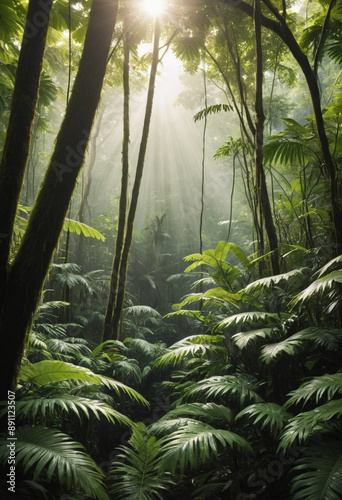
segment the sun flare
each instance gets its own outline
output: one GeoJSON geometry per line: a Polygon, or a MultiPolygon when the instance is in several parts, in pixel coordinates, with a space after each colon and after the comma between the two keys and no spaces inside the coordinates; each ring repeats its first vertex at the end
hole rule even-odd
{"type": "Polygon", "coordinates": [[[143,0],[143,7],[146,12],[153,16],[157,16],[161,14],[163,12],[164,8],[164,0],[143,0]]]}

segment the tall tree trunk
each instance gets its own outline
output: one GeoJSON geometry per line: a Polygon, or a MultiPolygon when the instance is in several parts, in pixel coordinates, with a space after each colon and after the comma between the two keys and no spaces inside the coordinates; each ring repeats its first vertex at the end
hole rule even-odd
{"type": "MultiPolygon", "coordinates": [[[[92,176],[97,154],[97,141],[99,134],[103,116],[105,110],[101,109],[98,113],[96,124],[90,139],[89,149],[89,153],[87,157],[86,165],[82,173],[82,194],[77,217],[81,223],[85,223],[85,209],[87,205],[90,218],[91,218],[90,210],[88,200],[92,183],[92,176]]],[[[84,266],[84,248],[85,236],[81,233],[79,236],[77,248],[75,253],[76,257],[75,262],[76,260],[82,269],[84,266]]]]}
{"type": "Polygon", "coordinates": [[[0,312],[3,306],[5,298],[8,266],[14,222],[20,195],[22,189],[26,166],[30,148],[31,134],[38,97],[40,77],[41,73],[50,13],[52,5],[52,0],[30,0],[28,7],[27,15],[17,69],[5,142],[0,167],[0,312]]]}
{"type": "Polygon", "coordinates": [[[269,198],[263,161],[264,126],[265,118],[263,108],[263,58],[262,49],[261,26],[261,18],[260,20],[261,11],[260,0],[254,0],[255,10],[254,18],[256,49],[256,87],[255,104],[256,116],[255,139],[255,158],[256,180],[256,195],[257,205],[260,211],[260,217],[263,221],[268,240],[271,256],[272,270],[274,274],[279,274],[278,243],[276,231],[273,222],[271,206],[269,198]]]}
{"type": "Polygon", "coordinates": [[[125,293],[128,263],[133,234],[134,223],[143,172],[152,111],[155,86],[155,82],[159,57],[160,24],[158,18],[155,19],[155,26],[153,48],[153,52],[145,114],[141,141],[140,145],[135,178],[132,192],[132,196],[127,219],[125,239],[118,275],[119,283],[117,290],[117,296],[112,318],[112,336],[120,339],[120,329],[125,293]]]}
{"type": "Polygon", "coordinates": [[[0,400],[6,399],[8,390],[14,390],[29,331],[46,275],[62,229],[63,223],[84,157],[100,96],[106,69],[108,55],[117,13],[118,1],[106,0],[93,0],[83,52],[73,90],[46,174],[30,217],[27,228],[20,247],[8,274],[7,291],[0,319],[0,339],[2,347],[0,354],[0,400]]]}
{"type": "MultiPolygon", "coordinates": [[[[340,184],[336,178],[336,166],[329,149],[329,143],[325,129],[321,106],[320,92],[315,69],[312,68],[306,55],[300,47],[287,23],[285,18],[272,3],[270,0],[263,0],[264,3],[276,18],[276,20],[269,18],[261,13],[261,25],[272,31],[279,36],[288,48],[299,65],[305,77],[310,94],[315,118],[317,133],[319,140],[327,177],[329,181],[330,193],[331,213],[336,246],[335,253],[340,255],[342,251],[342,226],[341,222],[342,214],[341,189],[340,184]]],[[[252,18],[254,14],[253,7],[242,0],[233,4],[239,9],[252,18]]],[[[334,7],[335,3],[332,0],[330,10],[334,7]]],[[[223,0],[226,4],[230,4],[230,0],[223,0]]]]}
{"type": "Polygon", "coordinates": [[[130,101],[130,83],[129,79],[130,59],[130,45],[129,32],[126,28],[123,40],[124,55],[123,68],[123,90],[124,94],[123,111],[123,133],[122,156],[122,168],[121,187],[119,209],[118,224],[114,256],[111,274],[108,299],[105,316],[103,335],[103,340],[107,340],[114,337],[113,322],[113,316],[116,304],[121,281],[119,274],[125,238],[128,198],[129,166],[130,119],[129,109],[130,101]]]}

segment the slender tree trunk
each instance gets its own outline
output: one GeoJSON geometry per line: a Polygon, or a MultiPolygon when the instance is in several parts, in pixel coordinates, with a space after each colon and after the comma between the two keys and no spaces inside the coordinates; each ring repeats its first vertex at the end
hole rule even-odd
{"type": "Polygon", "coordinates": [[[130,83],[129,79],[130,59],[130,49],[129,32],[127,29],[123,41],[124,54],[123,71],[123,89],[124,93],[123,114],[123,133],[122,156],[122,167],[121,188],[119,208],[118,226],[117,231],[115,250],[111,274],[108,299],[105,317],[103,335],[103,341],[113,338],[115,335],[113,328],[113,316],[121,283],[119,274],[125,238],[128,198],[129,166],[130,118],[129,114],[130,94],[130,83]]]}
{"type": "Polygon", "coordinates": [[[118,1],[106,0],[93,0],[83,52],[73,90],[46,174],[30,217],[27,228],[20,247],[8,274],[7,291],[0,321],[0,339],[2,347],[0,354],[0,400],[6,399],[8,390],[15,390],[17,376],[32,320],[47,272],[62,229],[63,223],[84,157],[85,151],[99,101],[106,68],[108,55],[117,13],[118,1]]]}
{"type": "Polygon", "coordinates": [[[257,205],[260,211],[260,220],[263,220],[269,244],[271,255],[272,270],[274,274],[279,274],[278,243],[276,231],[273,222],[271,206],[269,198],[263,162],[264,126],[265,118],[263,108],[263,60],[262,49],[261,26],[261,21],[260,17],[261,13],[260,0],[255,0],[255,5],[254,23],[255,29],[256,51],[256,87],[255,104],[256,116],[255,139],[255,158],[256,180],[256,195],[257,205]]]}
{"type": "MultiPolygon", "coordinates": [[[[293,34],[286,22],[286,18],[282,16],[270,0],[263,0],[263,2],[269,9],[277,20],[271,19],[261,13],[261,25],[272,31],[279,36],[288,48],[299,65],[305,77],[310,94],[315,118],[317,133],[319,140],[326,172],[329,182],[330,192],[331,214],[334,231],[335,241],[336,246],[335,253],[339,255],[342,251],[342,226],[341,222],[342,216],[341,188],[336,175],[336,166],[329,149],[329,142],[326,134],[321,107],[320,93],[315,70],[313,70],[307,57],[300,47],[293,34]]],[[[254,14],[253,7],[242,0],[235,3],[236,7],[252,18],[254,14]]],[[[330,10],[336,5],[332,0],[329,9],[330,10]]],[[[230,4],[230,0],[223,0],[226,4],[230,4]]]]}
{"type": "Polygon", "coordinates": [[[158,18],[155,19],[155,27],[153,49],[153,56],[151,68],[146,107],[142,135],[139,152],[136,173],[132,193],[131,201],[127,219],[127,223],[125,239],[118,276],[119,276],[119,284],[116,302],[112,318],[112,323],[113,333],[116,338],[120,338],[120,326],[122,315],[125,293],[127,272],[129,257],[133,234],[134,223],[143,172],[152,111],[155,86],[155,82],[159,57],[160,24],[158,18]]]}
{"type": "Polygon", "coordinates": [[[30,148],[31,134],[38,97],[38,93],[50,13],[52,5],[52,0],[30,0],[28,7],[27,15],[21,49],[19,57],[14,88],[12,98],[9,122],[0,167],[0,312],[3,306],[5,298],[8,266],[14,222],[20,195],[22,189],[26,166],[30,148]]]}
{"type": "MultiPolygon", "coordinates": [[[[95,127],[90,139],[89,152],[86,162],[86,166],[82,172],[82,194],[78,212],[78,219],[81,223],[85,223],[85,209],[87,205],[90,217],[91,217],[88,200],[92,183],[92,175],[96,160],[97,148],[97,141],[104,111],[101,109],[98,114],[95,127]]],[[[84,266],[84,248],[85,236],[80,233],[76,253],[76,260],[82,269],[84,266]]]]}

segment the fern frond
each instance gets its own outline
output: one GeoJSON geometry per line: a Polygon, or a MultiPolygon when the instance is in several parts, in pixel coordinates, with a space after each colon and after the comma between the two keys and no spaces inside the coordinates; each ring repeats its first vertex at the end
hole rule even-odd
{"type": "Polygon", "coordinates": [[[226,112],[231,111],[233,111],[233,107],[231,105],[227,104],[216,104],[207,107],[199,112],[195,114],[194,119],[195,124],[197,121],[201,120],[211,114],[215,114],[222,111],[226,112]]]}
{"type": "Polygon", "coordinates": [[[120,453],[116,457],[109,472],[110,490],[111,495],[119,500],[128,500],[132,499],[141,500],[163,500],[165,492],[175,484],[169,473],[160,471],[160,462],[162,446],[162,441],[157,439],[153,436],[149,436],[143,423],[138,423],[133,430],[132,436],[129,441],[130,446],[119,446],[120,453]]]}

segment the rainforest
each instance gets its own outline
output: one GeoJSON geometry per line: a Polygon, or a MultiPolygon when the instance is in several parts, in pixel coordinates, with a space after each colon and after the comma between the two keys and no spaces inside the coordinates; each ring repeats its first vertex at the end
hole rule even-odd
{"type": "Polygon", "coordinates": [[[0,0],[0,493],[3,500],[341,500],[342,492],[342,0],[0,0]]]}

